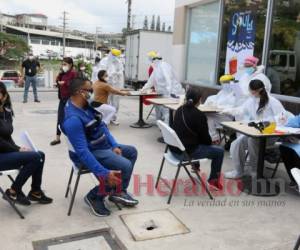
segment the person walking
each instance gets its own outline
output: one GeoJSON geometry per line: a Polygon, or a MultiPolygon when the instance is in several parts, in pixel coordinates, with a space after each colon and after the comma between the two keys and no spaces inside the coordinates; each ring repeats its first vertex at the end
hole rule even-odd
{"type": "Polygon", "coordinates": [[[37,88],[37,76],[36,76],[40,69],[40,65],[39,61],[35,59],[32,53],[31,52],[28,54],[28,58],[24,61],[23,62],[21,68],[21,77],[25,83],[24,92],[23,103],[27,103],[28,99],[28,92],[31,84],[33,90],[34,98],[34,102],[40,103],[39,102],[41,101],[38,99],[37,88]]]}

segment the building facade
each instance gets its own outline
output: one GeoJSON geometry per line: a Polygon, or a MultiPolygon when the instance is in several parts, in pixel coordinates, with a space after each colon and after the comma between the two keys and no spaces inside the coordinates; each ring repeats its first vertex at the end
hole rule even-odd
{"type": "Polygon", "coordinates": [[[266,67],[265,71],[274,86],[273,93],[300,97],[300,0],[287,1],[283,0],[176,0],[174,35],[173,39],[174,49],[174,57],[173,64],[176,69],[181,80],[199,86],[213,86],[217,85],[219,77],[226,73],[233,73],[238,74],[242,71],[240,54],[244,53],[244,55],[252,54],[260,59],[260,63],[266,67]],[[230,47],[235,53],[234,57],[231,52],[230,47]]]}

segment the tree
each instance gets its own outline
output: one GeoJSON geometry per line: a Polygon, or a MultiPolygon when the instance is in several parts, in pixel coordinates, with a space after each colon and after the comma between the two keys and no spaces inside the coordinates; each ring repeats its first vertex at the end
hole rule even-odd
{"type": "Polygon", "coordinates": [[[143,29],[148,30],[149,29],[148,24],[148,18],[146,15],[144,21],[143,29]]]}
{"type": "Polygon", "coordinates": [[[156,26],[156,31],[160,31],[161,29],[160,16],[157,17],[156,26]]]}
{"type": "Polygon", "coordinates": [[[162,31],[165,32],[166,32],[166,24],[167,23],[163,22],[162,27],[162,31]]]}
{"type": "Polygon", "coordinates": [[[0,32],[0,57],[6,58],[9,59],[18,59],[25,55],[23,54],[29,51],[29,48],[27,44],[23,39],[18,37],[18,36],[0,32]]]}
{"type": "Polygon", "coordinates": [[[153,15],[152,18],[150,29],[153,30],[155,30],[155,15],[153,15]]]}

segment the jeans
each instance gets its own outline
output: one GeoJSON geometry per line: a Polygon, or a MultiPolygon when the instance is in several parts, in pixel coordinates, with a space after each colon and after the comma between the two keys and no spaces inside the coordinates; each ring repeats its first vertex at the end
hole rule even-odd
{"type": "Polygon", "coordinates": [[[60,99],[58,109],[57,127],[57,129],[56,135],[61,135],[61,132],[60,127],[61,127],[64,120],[64,109],[67,102],[67,100],[61,99],[60,99]]]}
{"type": "Polygon", "coordinates": [[[23,100],[26,101],[27,101],[28,97],[28,92],[31,84],[33,90],[34,98],[35,101],[38,100],[37,89],[37,77],[35,76],[26,76],[25,79],[24,97],[23,100]]]}
{"type": "Polygon", "coordinates": [[[291,173],[291,169],[297,167],[295,168],[300,168],[300,160],[299,156],[293,149],[283,145],[280,146],[280,151],[282,159],[286,168],[286,170],[292,182],[295,182],[295,180],[292,175],[291,173]]]}
{"type": "MultiPolygon", "coordinates": [[[[224,151],[221,147],[212,145],[199,145],[193,152],[189,154],[192,159],[204,159],[206,158],[212,160],[211,163],[211,171],[208,180],[214,180],[219,178],[221,171],[224,155],[224,151]]],[[[180,155],[173,153],[172,154],[181,161],[183,159],[183,155],[180,155]]]]}
{"type": "MultiPolygon", "coordinates": [[[[129,185],[134,166],[137,159],[137,150],[133,146],[123,145],[119,145],[122,151],[122,156],[115,154],[112,149],[100,150],[96,150],[92,152],[98,161],[107,169],[112,170],[121,171],[121,181],[122,179],[121,188],[122,191],[126,192],[129,185]]],[[[92,199],[97,197],[104,198],[106,194],[110,193],[115,190],[106,183],[104,184],[104,188],[97,186],[90,191],[89,195],[92,199]],[[104,193],[98,191],[103,189],[104,193]]]]}
{"type": "Polygon", "coordinates": [[[14,182],[11,187],[11,188],[17,192],[21,192],[23,186],[31,175],[32,177],[31,191],[41,191],[41,187],[43,168],[45,160],[45,156],[43,152],[13,152],[11,153],[0,153],[0,171],[8,170],[19,169],[20,171],[14,182]]]}

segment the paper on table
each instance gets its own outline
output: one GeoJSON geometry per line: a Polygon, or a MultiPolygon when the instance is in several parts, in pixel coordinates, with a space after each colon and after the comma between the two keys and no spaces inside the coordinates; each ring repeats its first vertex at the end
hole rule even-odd
{"type": "Polygon", "coordinates": [[[280,131],[281,132],[295,134],[300,134],[300,128],[285,127],[283,126],[277,126],[276,129],[276,131],[280,131]]]}
{"type": "Polygon", "coordinates": [[[27,148],[32,150],[33,151],[38,152],[38,150],[31,139],[31,138],[28,133],[27,131],[23,131],[20,136],[20,140],[22,145],[23,146],[27,148]]]}

